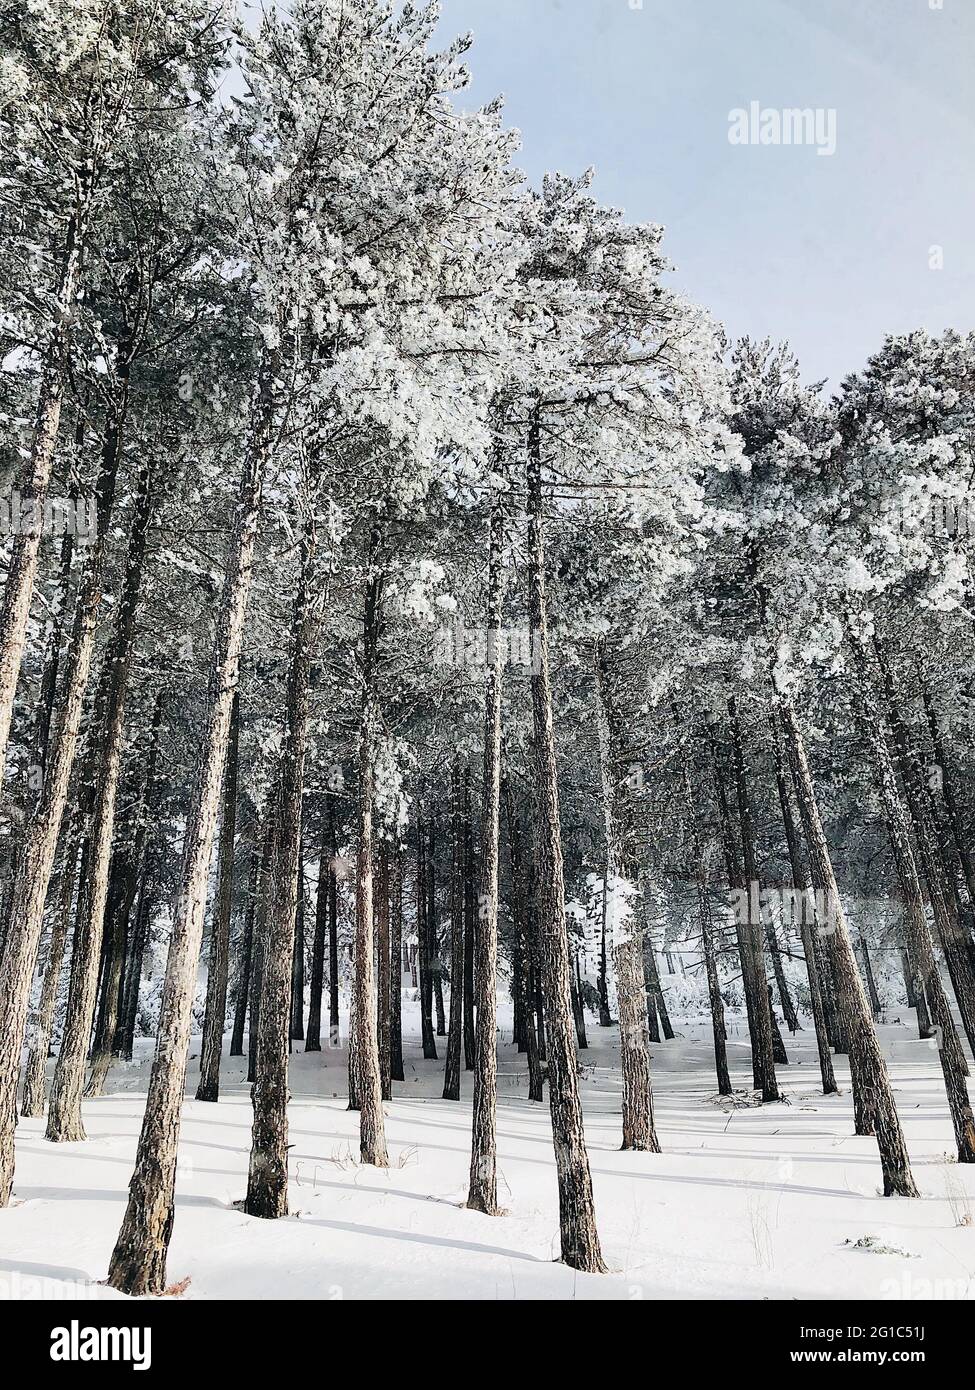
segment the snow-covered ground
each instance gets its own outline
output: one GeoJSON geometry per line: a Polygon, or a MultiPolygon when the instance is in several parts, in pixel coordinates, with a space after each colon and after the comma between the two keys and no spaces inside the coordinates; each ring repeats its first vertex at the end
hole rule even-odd
{"type": "MultiPolygon", "coordinates": [[[[176,1217],[167,1273],[174,1284],[188,1279],[185,1298],[731,1298],[971,1298],[975,1293],[975,1170],[956,1164],[936,1052],[918,1039],[908,1013],[882,1031],[922,1200],[885,1199],[878,1195],[879,1167],[873,1140],[854,1138],[846,1068],[837,1058],[842,1097],[821,1096],[811,1029],[788,1041],[792,1065],[779,1071],[787,1104],[750,1105],[748,1053],[734,1024],[730,1045],[737,1104],[716,1103],[709,1032],[699,1023],[679,1025],[682,1038],[654,1047],[656,1114],[663,1155],[620,1153],[618,1033],[592,1025],[583,1067],[587,1130],[602,1245],[612,1274],[582,1276],[557,1263],[557,1193],[547,1105],[529,1103],[524,1063],[504,1033],[500,1048],[499,1151],[504,1218],[489,1218],[464,1209],[469,1158],[470,1074],[460,1104],[440,1100],[443,1063],[423,1062],[415,1035],[406,1041],[406,1081],[386,1108],[391,1167],[383,1172],[357,1163],[357,1116],[345,1110],[344,1053],[294,1054],[292,1064],[290,1219],[271,1223],[248,1217],[233,1206],[245,1192],[251,1107],[240,1059],[223,1060],[223,1097],[217,1106],[185,1101],[176,1217]]],[[[20,1121],[14,1206],[0,1214],[0,1297],[120,1297],[101,1285],[123,1211],[144,1100],[150,1043],[143,1039],[144,1060],[114,1071],[107,1096],[84,1103],[88,1142],[56,1146],[44,1141],[42,1120],[20,1121]]],[[[196,1090],[196,1039],[187,1090],[196,1090]]]]}

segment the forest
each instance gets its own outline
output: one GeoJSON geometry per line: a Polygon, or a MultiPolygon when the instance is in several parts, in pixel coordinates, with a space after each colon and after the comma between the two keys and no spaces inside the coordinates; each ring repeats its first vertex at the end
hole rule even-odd
{"type": "MultiPolygon", "coordinates": [[[[1,0],[0,12],[0,1209],[0,1250],[80,1266],[109,1295],[177,1294],[191,1283],[180,1223],[202,1248],[235,1236],[228,1262],[261,1266],[271,1222],[307,1241],[309,1209],[341,1223],[350,1262],[377,1237],[350,1204],[388,1180],[427,1202],[415,1219],[460,1253],[443,1280],[523,1239],[544,1268],[642,1285],[625,1251],[679,1244],[713,1194],[681,1182],[752,1184],[756,1163],[772,1163],[787,1199],[794,1166],[815,1165],[789,1229],[799,1246],[827,1219],[845,1279],[900,1278],[912,1239],[971,1240],[975,1124],[968,1087],[975,1042],[975,761],[970,491],[975,469],[975,333],[892,333],[834,390],[806,381],[789,343],[738,339],[670,282],[680,246],[597,199],[593,169],[526,179],[501,102],[465,107],[469,35],[445,44],[437,4],[294,0],[246,22],[218,0],[1,0]],[[187,1136],[237,1166],[212,1189],[187,1136]],[[655,1173],[667,1175],[667,1214],[653,1208],[655,1173]],[[434,1123],[450,1151],[424,1161],[434,1123]]],[[[748,1208],[731,1286],[778,1287],[768,1212],[748,1208]]],[[[327,1229],[302,1256],[312,1290],[338,1287],[327,1229]]],[[[684,1269],[682,1289],[718,1296],[722,1279],[684,1269]]],[[[958,1275],[925,1248],[918,1278],[958,1275]]],[[[376,1295],[386,1240],[363,1287],[376,1295]]]]}

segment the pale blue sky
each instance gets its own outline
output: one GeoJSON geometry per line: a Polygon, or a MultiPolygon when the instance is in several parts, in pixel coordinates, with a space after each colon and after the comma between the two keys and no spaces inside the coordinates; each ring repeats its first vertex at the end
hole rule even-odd
{"type": "Polygon", "coordinates": [[[646,0],[635,10],[629,0],[443,0],[443,33],[474,32],[473,85],[465,106],[504,93],[508,122],[523,131],[521,165],[534,181],[549,169],[597,168],[596,194],[636,219],[663,222],[679,286],[723,320],[733,335],[788,337],[798,353],[807,379],[829,378],[832,386],[877,347],[886,331],[975,329],[975,0],[944,0],[940,10],[923,0],[646,0]],[[837,150],[825,158],[809,147],[737,147],[728,142],[728,111],[756,99],[764,107],[835,107],[837,150]],[[929,270],[930,246],[943,246],[944,270],[929,270]]]}

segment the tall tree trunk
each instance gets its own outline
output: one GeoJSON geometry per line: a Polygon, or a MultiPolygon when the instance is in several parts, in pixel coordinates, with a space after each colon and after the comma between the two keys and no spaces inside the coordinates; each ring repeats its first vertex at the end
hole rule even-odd
{"type": "Polygon", "coordinates": [[[432,815],[428,821],[428,842],[426,862],[428,884],[427,895],[428,959],[430,968],[436,1017],[436,1036],[446,1036],[446,1022],[442,975],[441,943],[437,912],[436,883],[436,841],[435,822],[432,815]]]}
{"type": "Polygon", "coordinates": [[[323,997],[326,937],[328,932],[328,910],[330,883],[332,872],[331,828],[329,816],[325,817],[322,825],[316,896],[315,922],[312,951],[308,1024],[305,1040],[305,1052],[321,1051],[321,1017],[323,997]]]}
{"type": "MultiPolygon", "coordinates": [[[[91,192],[90,183],[86,180],[67,225],[59,272],[59,281],[50,321],[51,329],[44,352],[30,457],[20,486],[21,502],[37,523],[16,530],[12,538],[0,624],[0,772],[4,766],[38,560],[42,527],[40,519],[47,494],[57,443],[79,287],[82,245],[87,231],[91,192]]],[[[3,1187],[9,1188],[9,1177],[0,1177],[0,1204],[6,1205],[3,1187]]],[[[9,1100],[0,1093],[0,1108],[9,1100]]]]}
{"type": "MultiPolygon", "coordinates": [[[[774,1029],[764,962],[764,949],[760,902],[760,890],[755,852],[754,829],[742,738],[736,700],[732,696],[728,703],[729,719],[741,838],[743,879],[740,886],[748,902],[747,920],[744,929],[749,966],[754,980],[753,1007],[755,1030],[752,1040],[753,1052],[758,1065],[759,1083],[763,1101],[776,1101],[780,1099],[775,1071],[774,1029]],[[754,900],[759,904],[757,913],[752,910],[754,884],[754,900]]],[[[786,1061],[784,1047],[779,1056],[781,1063],[786,1061]]]]}
{"type": "Polygon", "coordinates": [[[228,550],[224,587],[216,627],[203,746],[186,824],[182,865],[161,1006],[157,1051],[150,1078],[147,1101],[127,1208],[109,1267],[108,1283],[127,1294],[161,1293],[165,1286],[165,1263],[174,1214],[174,1189],[181,1105],[184,1089],[195,982],[201,943],[207,884],[229,736],[231,707],[238,680],[243,629],[249,595],[264,473],[274,442],[275,413],[274,392],[279,370],[276,351],[268,349],[261,367],[253,406],[238,506],[228,550]]]}
{"type": "Polygon", "coordinates": [[[911,841],[909,817],[900,796],[893,759],[887,739],[886,717],[876,696],[865,652],[851,633],[850,643],[859,680],[859,708],[863,732],[873,757],[891,843],[907,898],[905,921],[909,947],[918,965],[938,1028],[938,1049],[955,1135],[959,1162],[975,1162],[975,1123],[961,1065],[962,1059],[954,1025],[938,973],[927,924],[918,870],[911,841]]]}
{"type": "Polygon", "coordinates": [[[97,1027],[92,1053],[91,1069],[84,1095],[88,1097],[101,1096],[114,1054],[118,1055],[118,1022],[123,1010],[125,995],[124,965],[128,952],[129,923],[144,872],[148,817],[157,795],[156,771],[163,698],[160,691],[154,703],[148,750],[135,821],[133,840],[128,852],[119,855],[120,883],[114,902],[111,894],[108,900],[107,919],[111,927],[110,946],[103,985],[104,1010],[97,1027]]]}
{"type": "Polygon", "coordinates": [[[234,877],[234,855],[236,828],[239,761],[239,735],[240,715],[238,690],[234,695],[231,713],[229,750],[224,778],[222,819],[218,850],[219,860],[219,880],[211,936],[201,1056],[200,1078],[196,1094],[197,1101],[216,1102],[219,1098],[219,1078],[227,998],[234,877]]]}
{"type": "MultiPolygon", "coordinates": [[[[499,497],[492,505],[489,527],[487,600],[487,664],[485,678],[480,903],[477,930],[463,933],[475,938],[474,986],[476,994],[471,1162],[467,1206],[489,1215],[498,1214],[497,1181],[497,969],[500,839],[502,701],[504,651],[502,637],[504,594],[503,548],[504,540],[504,512],[499,497]]],[[[469,780],[465,789],[467,851],[465,855],[465,919],[467,899],[466,882],[471,876],[469,780]]],[[[455,946],[455,968],[463,968],[463,949],[455,946]]]]}
{"type": "Polygon", "coordinates": [[[291,1041],[304,1041],[305,939],[305,925],[304,918],[305,908],[303,851],[299,851],[298,878],[292,962],[290,1025],[289,1036],[291,1041]]]}
{"type": "Polygon", "coordinates": [[[360,1111],[360,1161],[380,1167],[388,1166],[385,1138],[377,1031],[373,951],[374,927],[373,880],[375,769],[379,717],[376,678],[383,580],[380,552],[381,539],[377,525],[370,532],[364,613],[363,663],[362,675],[363,687],[358,750],[359,790],[359,815],[353,993],[354,997],[356,1059],[356,1088],[360,1111]]]}
{"type": "Polygon", "coordinates": [[[391,932],[389,969],[390,973],[390,1073],[391,1081],[405,1081],[402,1042],[402,930],[403,922],[402,899],[404,856],[403,846],[396,844],[392,857],[390,883],[390,908],[391,932]]]}
{"type": "Polygon", "coordinates": [[[463,819],[464,823],[463,866],[464,951],[463,960],[463,1033],[465,1070],[474,1070],[476,1047],[476,1019],[475,961],[477,946],[477,914],[475,910],[475,879],[476,869],[473,830],[473,808],[470,767],[465,767],[463,775],[463,819]]]}
{"type": "Polygon", "coordinates": [[[560,1201],[561,1255],[567,1265],[588,1272],[605,1271],[596,1227],[591,1176],[586,1146],[573,1036],[558,787],[549,663],[546,599],[545,552],[543,524],[541,435],[537,405],[530,425],[527,477],[529,509],[529,609],[533,656],[531,678],[538,817],[536,838],[537,871],[536,904],[539,928],[541,970],[546,1023],[550,1106],[560,1201]]]}
{"type": "Polygon", "coordinates": [[[38,1009],[33,1031],[30,1035],[28,1056],[24,1072],[21,1112],[24,1117],[40,1117],[44,1113],[46,1064],[49,1053],[58,991],[71,916],[78,863],[79,837],[73,832],[68,838],[62,867],[58,900],[53,920],[38,1009]]]}
{"type": "Polygon", "coordinates": [[[685,764],[683,776],[694,860],[698,902],[698,919],[701,931],[702,950],[709,993],[716,1075],[719,1095],[730,1096],[733,1091],[728,1064],[723,1000],[721,994],[714,939],[713,919],[708,888],[709,869],[707,847],[700,827],[697,808],[693,795],[689,767],[685,764]]]}
{"type": "Polygon", "coordinates": [[[262,882],[266,856],[271,837],[270,826],[262,831],[259,827],[256,832],[256,841],[251,847],[247,898],[243,928],[237,948],[237,971],[236,975],[234,1019],[229,1052],[229,1056],[244,1056],[244,1036],[252,971],[255,927],[259,890],[262,882]]]}
{"type": "Polygon", "coordinates": [[[328,816],[330,855],[328,886],[329,992],[329,1035],[331,1048],[338,1049],[340,1045],[338,921],[338,877],[336,863],[338,853],[337,838],[333,804],[330,798],[328,805],[328,816]]]}
{"type": "Polygon", "coordinates": [[[144,957],[154,905],[156,864],[153,856],[147,856],[143,865],[135,910],[134,922],[125,970],[125,986],[116,1049],[121,1060],[132,1061],[144,957]]]}
{"type": "Polygon", "coordinates": [[[429,954],[430,935],[428,917],[432,909],[428,901],[427,848],[426,822],[420,809],[417,826],[417,873],[416,918],[418,938],[419,980],[422,1049],[424,1059],[437,1060],[437,1053],[432,1021],[433,1001],[432,969],[429,954]]]}
{"type": "Polygon", "coordinates": [[[377,1025],[381,1092],[383,1100],[392,1100],[390,1030],[391,1019],[390,978],[390,879],[388,842],[382,839],[378,846],[376,876],[376,901],[375,905],[377,962],[377,1025]]]}
{"type": "Polygon", "coordinates": [[[51,1142],[78,1141],[86,1139],[81,1108],[88,1052],[95,1012],[115,820],[115,811],[122,756],[124,717],[135,631],[135,619],[140,596],[148,533],[153,505],[151,469],[144,464],[140,472],[120,601],[95,704],[96,728],[101,732],[92,761],[96,788],[90,835],[91,851],[89,881],[81,897],[85,907],[75,940],[63,1038],[52,1081],[46,1136],[51,1142]]]}
{"type": "Polygon", "coordinates": [[[847,1026],[852,1084],[864,1110],[871,1115],[880,1157],[885,1195],[918,1196],[884,1058],[879,1045],[852,946],[826,840],[805,747],[794,709],[787,696],[777,695],[781,727],[795,785],[810,859],[825,899],[825,926],[832,932],[832,956],[839,1002],[847,1026]]]}
{"type": "Polygon", "coordinates": [[[606,916],[616,977],[620,1035],[622,1082],[622,1149],[661,1152],[654,1124],[646,994],[644,983],[644,943],[642,925],[643,910],[630,819],[622,802],[619,768],[622,741],[619,716],[613,699],[605,639],[600,636],[595,643],[593,664],[603,812],[606,865],[605,882],[610,901],[606,916]]]}
{"type": "Polygon", "coordinates": [[[245,1209],[249,1215],[272,1219],[288,1215],[288,1072],[294,951],[302,865],[302,812],[306,734],[309,703],[309,672],[316,639],[319,606],[324,596],[312,597],[314,537],[310,521],[306,523],[300,546],[300,566],[292,620],[293,641],[286,694],[285,736],[279,781],[277,851],[274,857],[273,900],[269,907],[258,1029],[256,1079],[252,1091],[253,1113],[252,1136],[245,1209]]]}
{"type": "MultiPolygon", "coordinates": [[[[59,723],[40,798],[20,852],[0,972],[0,996],[6,1005],[0,1015],[0,1208],[9,1204],[14,1172],[14,1131],[16,1116],[16,1092],[27,1009],[47,893],[76,754],[84,702],[89,682],[116,481],[127,402],[126,379],[123,375],[122,391],[109,414],[96,489],[97,535],[88,553],[78,588],[71,641],[66,658],[59,723]]],[[[81,1044],[87,1054],[88,1034],[81,1044]]],[[[16,576],[11,572],[8,589],[16,576]]]]}
{"type": "Polygon", "coordinates": [[[601,902],[600,949],[598,979],[599,1013],[599,1027],[613,1026],[609,1003],[607,964],[607,926],[608,876],[604,864],[603,883],[603,893],[601,902]]]}
{"type": "Polygon", "coordinates": [[[815,901],[812,883],[802,851],[782,752],[778,723],[773,714],[770,721],[776,764],[776,782],[793,883],[800,896],[802,907],[800,931],[808,976],[811,1009],[816,1035],[823,1094],[838,1093],[832,1059],[815,938],[827,924],[817,920],[808,908],[815,901]]]}
{"type": "Polygon", "coordinates": [[[461,793],[461,771],[459,757],[455,757],[451,781],[451,830],[452,852],[451,891],[450,897],[451,915],[450,945],[451,953],[450,976],[450,1005],[443,1099],[459,1101],[463,1018],[463,993],[464,914],[462,858],[463,860],[461,793]]]}

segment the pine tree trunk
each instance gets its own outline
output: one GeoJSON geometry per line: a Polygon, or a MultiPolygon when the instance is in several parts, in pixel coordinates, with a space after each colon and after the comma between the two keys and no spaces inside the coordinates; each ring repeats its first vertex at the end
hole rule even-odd
{"type": "Polygon", "coordinates": [[[537,861],[536,907],[539,931],[541,971],[546,1024],[550,1106],[560,1201],[561,1256],[566,1265],[588,1272],[605,1271],[596,1227],[591,1175],[585,1143],[582,1107],[579,1091],[571,1011],[569,954],[565,910],[558,784],[549,668],[544,537],[542,513],[541,438],[537,406],[530,427],[527,478],[529,509],[529,610],[533,657],[531,678],[535,757],[537,833],[535,837],[537,861]]]}
{"type": "Polygon", "coordinates": [[[782,753],[778,724],[773,715],[770,721],[776,764],[776,781],[793,883],[801,898],[803,905],[800,930],[809,982],[810,1004],[816,1035],[823,1094],[838,1094],[832,1059],[815,939],[826,924],[815,920],[810,923],[808,905],[815,901],[810,877],[802,852],[782,753]]]}
{"type": "MultiPolygon", "coordinates": [[[[81,189],[76,209],[68,222],[62,254],[56,299],[51,312],[51,329],[44,352],[30,458],[20,488],[22,506],[28,507],[27,516],[43,512],[57,445],[62,403],[68,375],[68,361],[80,276],[82,243],[86,234],[90,191],[87,185],[81,189]]],[[[40,523],[17,529],[12,537],[0,624],[0,770],[4,767],[18,679],[28,623],[42,530],[40,523]]],[[[0,1205],[7,1205],[13,1158],[0,1160],[0,1164],[11,1169],[10,1175],[0,1171],[0,1205]]],[[[0,1109],[10,1101],[4,1090],[9,1083],[0,1082],[0,1109]]]]}
{"type": "Polygon", "coordinates": [[[642,926],[643,911],[630,820],[622,804],[621,781],[618,773],[621,751],[620,723],[612,695],[605,638],[598,638],[594,648],[594,676],[606,863],[605,882],[613,906],[606,911],[617,987],[622,1075],[622,1149],[661,1152],[654,1125],[646,993],[644,983],[644,940],[642,926]]]}
{"type": "Polygon", "coordinates": [[[314,538],[309,525],[301,538],[300,567],[291,628],[293,639],[287,686],[285,732],[277,804],[278,830],[262,978],[255,1081],[252,1091],[253,1113],[252,1137],[245,1208],[247,1214],[273,1220],[288,1215],[288,1071],[294,955],[301,874],[302,840],[302,808],[306,735],[309,701],[309,672],[317,631],[318,607],[311,594],[314,538]]]}
{"type": "Polygon", "coordinates": [[[138,894],[132,938],[125,971],[125,985],[117,1048],[120,1059],[128,1061],[132,1060],[144,955],[154,903],[153,898],[155,890],[153,882],[154,867],[147,865],[143,870],[138,894]]]}
{"type": "Polygon", "coordinates": [[[62,1043],[53,1076],[46,1135],[51,1142],[71,1142],[86,1139],[81,1108],[87,1059],[95,1012],[115,820],[115,811],[122,756],[125,709],[147,540],[153,505],[151,472],[145,464],[140,471],[121,598],[95,705],[96,728],[101,731],[94,771],[96,790],[90,835],[91,853],[88,884],[82,897],[85,907],[76,936],[62,1043]]]}
{"type": "Polygon", "coordinates": [[[390,941],[390,881],[388,843],[383,839],[378,846],[376,876],[376,901],[375,905],[377,962],[377,1025],[381,1092],[383,1101],[392,1099],[390,1031],[391,1020],[390,941]]]}
{"type": "Polygon", "coordinates": [[[464,823],[463,870],[464,947],[463,958],[463,1030],[465,1070],[473,1070],[476,1064],[476,1018],[475,960],[477,948],[477,915],[475,909],[475,878],[476,870],[473,831],[473,810],[470,767],[465,767],[463,777],[463,819],[464,823]]]}
{"type": "Polygon", "coordinates": [[[274,389],[278,374],[277,354],[269,349],[262,364],[253,406],[238,508],[229,545],[223,593],[216,627],[203,746],[185,829],[183,859],[161,1005],[158,1040],[127,1208],[109,1267],[108,1283],[127,1294],[161,1293],[165,1286],[165,1266],[174,1213],[174,1191],[178,1138],[192,1017],[192,1005],[202,934],[207,884],[229,736],[232,700],[237,687],[244,623],[251,582],[263,477],[274,439],[274,389]]]}
{"type": "Polygon", "coordinates": [[[321,1019],[324,984],[324,972],[326,937],[328,932],[328,911],[331,870],[331,827],[328,817],[323,822],[319,860],[314,933],[312,951],[308,1024],[305,1040],[305,1052],[321,1052],[321,1019]]]}
{"type": "Polygon", "coordinates": [[[727,1037],[715,947],[713,918],[708,890],[708,855],[693,795],[689,767],[684,765],[684,786],[695,866],[698,903],[698,919],[701,931],[702,950],[708,987],[718,1092],[723,1096],[730,1096],[733,1092],[727,1058],[727,1037]]]}
{"type": "Polygon", "coordinates": [[[389,966],[390,976],[390,1073],[391,1081],[405,1081],[402,1036],[402,928],[403,924],[402,897],[404,857],[403,847],[397,843],[392,857],[390,891],[390,905],[391,933],[389,966]]]}
{"type": "Polygon", "coordinates": [[[334,1050],[340,1047],[338,920],[338,879],[336,867],[338,848],[333,806],[330,799],[328,814],[330,857],[328,884],[329,992],[329,1031],[330,1045],[334,1050]]]}
{"type": "Polygon", "coordinates": [[[292,959],[291,1000],[289,1037],[291,1041],[304,1041],[305,937],[304,915],[305,907],[303,850],[299,855],[298,878],[292,959]]]}
{"type": "MultiPolygon", "coordinates": [[[[728,703],[729,720],[741,839],[743,877],[740,887],[748,895],[748,920],[743,926],[750,971],[753,977],[753,1008],[755,1031],[752,1037],[753,1052],[758,1068],[759,1086],[764,1102],[780,1100],[775,1070],[774,1037],[773,1020],[765,971],[761,909],[752,911],[752,886],[755,886],[755,898],[760,903],[760,892],[754,844],[754,828],[739,718],[735,698],[731,697],[728,703]]],[[[783,1047],[778,1060],[786,1061],[783,1047]]]]}
{"type": "Polygon", "coordinates": [[[262,881],[271,833],[268,827],[262,835],[259,829],[256,836],[261,847],[256,842],[251,848],[247,899],[243,930],[238,944],[234,1018],[229,1056],[244,1056],[244,1036],[252,971],[255,926],[259,889],[262,881]]]}
{"type": "MultiPolygon", "coordinates": [[[[504,596],[503,549],[504,537],[504,515],[500,498],[492,506],[489,528],[486,624],[487,630],[487,666],[485,675],[480,904],[476,934],[465,930],[464,938],[475,935],[474,987],[476,991],[472,1140],[467,1207],[491,1215],[498,1214],[497,1177],[497,963],[498,938],[503,653],[502,632],[504,596]]],[[[466,835],[470,839],[469,781],[465,787],[466,835]]],[[[463,969],[463,947],[459,940],[455,947],[454,968],[463,969]]],[[[468,844],[465,856],[465,919],[468,894],[466,888],[472,847],[468,844]]],[[[460,1039],[458,1034],[457,1063],[459,1072],[460,1039]]]]}
{"type": "Polygon", "coordinates": [[[428,821],[428,844],[426,862],[428,883],[427,890],[427,912],[428,952],[436,1017],[436,1037],[446,1037],[446,1019],[442,975],[441,944],[436,903],[436,853],[435,822],[432,815],[428,821]]]}
{"type": "Polygon", "coordinates": [[[969,1101],[962,1065],[963,1060],[947,1002],[938,974],[928,929],[918,871],[911,842],[909,817],[900,796],[893,759],[888,742],[885,715],[876,696],[866,658],[855,637],[851,637],[851,648],[859,678],[859,709],[862,729],[873,757],[891,843],[906,896],[905,923],[910,951],[917,961],[938,1029],[938,1049],[955,1135],[959,1162],[975,1162],[975,1122],[969,1101]]]}
{"type": "Polygon", "coordinates": [[[824,831],[804,743],[793,706],[786,697],[779,695],[778,706],[782,731],[796,789],[809,855],[825,897],[826,928],[831,932],[837,992],[848,1031],[851,1078],[855,1094],[860,1094],[862,1108],[872,1116],[883,1176],[884,1195],[918,1196],[885,1062],[878,1041],[854,955],[824,831]]]}
{"type": "Polygon", "coordinates": [[[123,862],[120,885],[114,899],[109,895],[107,919],[111,926],[111,943],[102,990],[104,1009],[97,1026],[89,1078],[84,1094],[87,1098],[102,1094],[113,1056],[118,1054],[119,1020],[123,1012],[125,996],[124,966],[128,952],[129,924],[144,870],[147,821],[156,796],[156,771],[162,710],[162,692],[155,699],[145,769],[138,806],[133,841],[129,851],[119,856],[123,862]]]}
{"type": "Polygon", "coordinates": [[[44,1114],[46,1064],[49,1052],[59,984],[72,911],[78,864],[79,840],[75,833],[69,836],[62,868],[58,900],[54,917],[35,1025],[30,1037],[28,1056],[24,1072],[21,1113],[25,1117],[40,1117],[44,1114]]]}
{"type": "Polygon", "coordinates": [[[462,865],[463,850],[461,816],[461,771],[459,759],[455,758],[452,770],[451,791],[451,837],[452,843],[450,963],[450,1005],[443,1099],[460,1101],[460,1081],[463,1016],[464,911],[462,865]]]}
{"type": "Polygon", "coordinates": [[[234,877],[234,854],[236,827],[239,760],[239,691],[234,694],[231,716],[229,745],[223,792],[223,809],[218,851],[219,879],[211,936],[201,1056],[200,1077],[196,1095],[197,1101],[216,1102],[219,1098],[219,1081],[227,998],[234,877]]]}
{"type": "Polygon", "coordinates": [[[364,616],[363,688],[358,751],[359,791],[359,814],[353,992],[354,998],[356,1067],[355,1083],[360,1112],[360,1161],[380,1167],[389,1166],[385,1141],[376,1015],[373,948],[374,934],[373,882],[375,767],[379,714],[375,687],[383,577],[380,567],[378,527],[370,533],[364,616]]]}
{"type": "MultiPolygon", "coordinates": [[[[6,1005],[0,1013],[0,1208],[9,1204],[14,1174],[14,1129],[16,1117],[16,1093],[25,1023],[43,916],[44,903],[50,881],[78,743],[83,707],[89,682],[106,557],[127,398],[124,387],[109,416],[96,491],[97,535],[88,553],[77,593],[72,636],[65,664],[59,722],[38,805],[29,826],[19,856],[10,916],[0,971],[0,997],[6,1005]]],[[[80,1044],[87,1054],[88,1033],[80,1044]]],[[[16,579],[12,570],[7,588],[16,579]]]]}
{"type": "Polygon", "coordinates": [[[426,824],[421,811],[418,818],[417,831],[417,869],[416,920],[418,937],[419,983],[423,1059],[437,1060],[437,1053],[432,1021],[433,1001],[433,989],[431,963],[429,956],[429,933],[428,918],[431,908],[428,902],[428,878],[426,864],[427,847],[426,824]]]}

